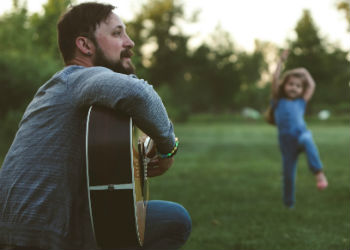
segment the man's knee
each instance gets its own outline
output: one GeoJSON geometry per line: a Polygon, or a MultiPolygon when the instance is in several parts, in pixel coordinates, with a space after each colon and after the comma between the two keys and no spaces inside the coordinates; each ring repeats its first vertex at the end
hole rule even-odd
{"type": "Polygon", "coordinates": [[[176,203],[172,203],[173,209],[173,219],[178,228],[178,232],[183,235],[185,241],[186,241],[190,234],[192,229],[192,221],[190,216],[187,210],[180,204],[176,203]]]}

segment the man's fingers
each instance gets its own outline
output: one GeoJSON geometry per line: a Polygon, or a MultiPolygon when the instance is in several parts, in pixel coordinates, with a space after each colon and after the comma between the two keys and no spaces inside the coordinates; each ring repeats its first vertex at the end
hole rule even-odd
{"type": "Polygon", "coordinates": [[[147,169],[147,176],[150,177],[154,177],[159,176],[165,173],[168,169],[168,168],[157,166],[159,167],[151,167],[147,169]]]}
{"type": "Polygon", "coordinates": [[[159,165],[159,159],[155,157],[151,159],[150,160],[147,165],[148,166],[152,166],[150,167],[155,166],[159,165]]]}
{"type": "Polygon", "coordinates": [[[153,160],[152,158],[148,164],[147,172],[147,176],[152,177],[158,176],[164,174],[171,166],[174,160],[172,159],[174,158],[164,158],[154,157],[153,160]]]}
{"type": "Polygon", "coordinates": [[[150,177],[155,177],[163,174],[163,171],[160,170],[160,168],[151,168],[153,169],[148,169],[147,172],[147,176],[150,177]]]}

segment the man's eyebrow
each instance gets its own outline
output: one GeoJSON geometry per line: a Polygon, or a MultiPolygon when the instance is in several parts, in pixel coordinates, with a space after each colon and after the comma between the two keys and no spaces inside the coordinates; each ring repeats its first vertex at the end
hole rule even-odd
{"type": "Polygon", "coordinates": [[[113,28],[116,29],[124,29],[126,28],[122,25],[117,25],[113,28]]]}

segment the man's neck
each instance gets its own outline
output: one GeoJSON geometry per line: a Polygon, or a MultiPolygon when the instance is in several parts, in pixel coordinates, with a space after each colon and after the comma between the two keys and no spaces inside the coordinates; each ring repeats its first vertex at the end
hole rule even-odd
{"type": "Polygon", "coordinates": [[[67,65],[65,66],[73,65],[77,65],[86,67],[90,67],[94,66],[92,62],[91,57],[81,56],[77,56],[71,60],[65,64],[67,65]]]}

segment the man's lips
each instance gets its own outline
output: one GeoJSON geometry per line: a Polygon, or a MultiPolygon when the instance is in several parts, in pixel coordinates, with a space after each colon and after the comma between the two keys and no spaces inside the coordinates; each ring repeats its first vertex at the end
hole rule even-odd
{"type": "Polygon", "coordinates": [[[128,50],[123,50],[121,53],[121,58],[131,58],[133,56],[133,52],[132,51],[127,49],[128,50]]]}

